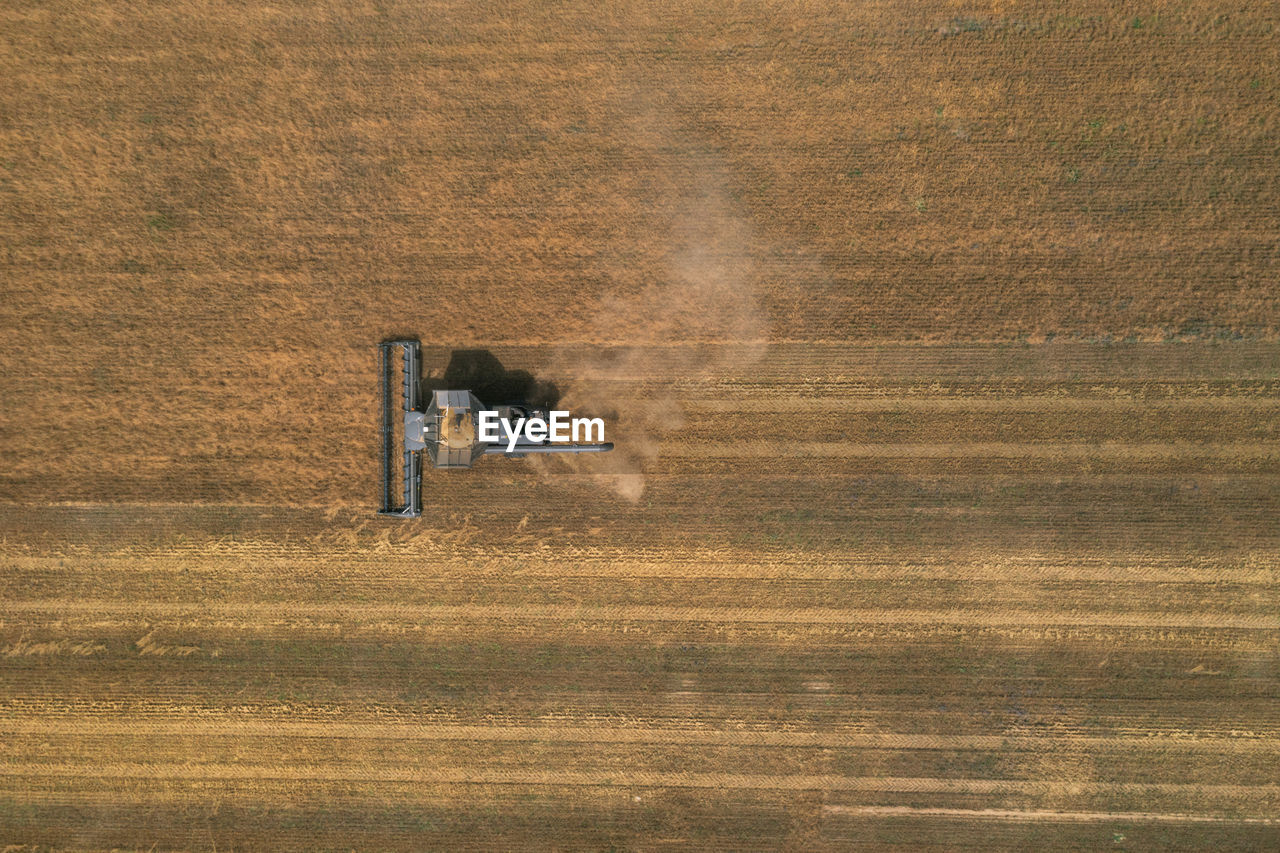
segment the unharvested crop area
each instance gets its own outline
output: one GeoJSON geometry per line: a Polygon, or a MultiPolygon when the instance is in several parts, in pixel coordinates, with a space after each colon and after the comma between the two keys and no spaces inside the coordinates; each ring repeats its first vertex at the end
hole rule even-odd
{"type": "Polygon", "coordinates": [[[1272,848],[1280,844],[1280,225],[1280,41],[1274,4],[1158,3],[1117,14],[1113,4],[531,3],[15,3],[0,7],[0,659],[0,842],[17,850],[445,849],[1272,848]],[[473,471],[430,473],[419,522],[378,519],[376,342],[420,336],[429,369],[472,347],[557,385],[565,405],[606,415],[615,453],[566,462],[486,460],[473,471]]]}

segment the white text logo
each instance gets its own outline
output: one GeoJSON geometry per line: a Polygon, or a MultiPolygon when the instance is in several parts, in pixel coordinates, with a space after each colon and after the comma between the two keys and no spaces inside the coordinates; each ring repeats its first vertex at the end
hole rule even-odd
{"type": "Polygon", "coordinates": [[[604,423],[602,418],[571,418],[568,411],[552,410],[548,421],[539,417],[517,418],[514,424],[494,411],[482,410],[479,414],[479,437],[482,442],[498,444],[504,437],[507,442],[506,453],[513,453],[520,442],[522,430],[527,444],[540,444],[547,441],[554,443],[600,442],[604,442],[604,423]]]}

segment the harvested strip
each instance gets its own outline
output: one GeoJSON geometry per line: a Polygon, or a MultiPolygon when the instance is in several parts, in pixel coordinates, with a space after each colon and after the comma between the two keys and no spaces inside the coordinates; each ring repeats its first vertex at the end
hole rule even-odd
{"type": "Polygon", "coordinates": [[[1271,411],[1280,409],[1280,398],[1255,396],[1183,397],[1155,401],[1129,398],[1089,398],[1060,396],[986,397],[913,397],[891,396],[837,397],[760,396],[727,399],[681,399],[680,406],[688,411],[716,413],[801,411],[808,412],[982,412],[1039,413],[1043,412],[1180,411],[1193,410],[1199,412],[1271,411]]]}
{"type": "Polygon", "coordinates": [[[995,442],[952,444],[862,444],[842,442],[770,442],[760,441],[718,444],[678,442],[663,442],[660,453],[664,457],[759,458],[788,457],[879,458],[995,458],[1159,460],[1169,459],[1280,460],[1280,443],[1211,444],[1175,443],[1112,444],[1012,443],[995,442]]]}
{"type": "Polygon", "coordinates": [[[1137,822],[1250,824],[1271,825],[1280,824],[1280,820],[1268,818],[1139,812],[1061,812],[1041,810],[974,809],[948,808],[919,808],[904,806],[857,806],[823,805],[823,814],[834,815],[880,817],[930,817],[961,818],[982,820],[1076,822],[1137,822]]]}
{"type": "Polygon", "coordinates": [[[376,619],[394,619],[408,621],[443,620],[691,622],[863,625],[932,624],[984,626],[1030,625],[1189,628],[1226,628],[1244,630],[1280,630],[1280,615],[1171,612],[1139,612],[971,611],[782,609],[654,606],[501,605],[413,606],[378,604],[219,603],[215,602],[181,603],[146,601],[47,599],[5,603],[6,613],[94,614],[145,617],[191,617],[230,618],[253,615],[268,622],[297,618],[361,621],[376,619]]]}
{"type": "Polygon", "coordinates": [[[35,763],[15,766],[0,764],[0,777],[84,779],[112,778],[125,779],[344,781],[373,781],[472,784],[508,784],[556,786],[702,788],[758,790],[808,790],[931,793],[1002,794],[1102,794],[1125,795],[1178,794],[1273,798],[1280,795],[1280,785],[1194,785],[1175,783],[1124,783],[982,779],[878,777],[809,774],[766,775],[699,772],[613,772],[562,770],[489,770],[460,767],[379,766],[366,763],[276,766],[247,764],[161,763],[117,763],[88,766],[82,763],[35,763]]]}
{"type": "Polygon", "coordinates": [[[852,748],[920,750],[1013,750],[1133,748],[1220,753],[1280,752],[1280,740],[1273,738],[1241,737],[1173,737],[1157,735],[1134,737],[1093,737],[966,735],[746,730],[698,730],[639,727],[426,725],[376,723],[338,723],[186,718],[166,720],[132,718],[0,718],[0,732],[16,735],[132,736],[183,735],[258,737],[355,738],[424,741],[461,741],[675,744],[852,748]]]}

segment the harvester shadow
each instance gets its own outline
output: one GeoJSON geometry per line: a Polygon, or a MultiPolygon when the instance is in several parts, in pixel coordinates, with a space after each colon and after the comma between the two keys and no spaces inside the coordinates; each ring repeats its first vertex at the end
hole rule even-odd
{"type": "Polygon", "coordinates": [[[486,405],[524,405],[537,408],[554,409],[562,394],[553,382],[537,379],[527,370],[508,370],[491,351],[484,349],[453,350],[449,362],[442,375],[430,373],[422,378],[421,387],[426,397],[436,390],[469,390],[486,405]]]}

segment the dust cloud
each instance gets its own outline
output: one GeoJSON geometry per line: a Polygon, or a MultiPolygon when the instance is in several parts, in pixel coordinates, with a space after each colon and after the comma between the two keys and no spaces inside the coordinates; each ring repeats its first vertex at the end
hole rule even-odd
{"type": "Polygon", "coordinates": [[[671,211],[669,233],[664,241],[666,277],[645,284],[638,292],[612,294],[601,300],[590,337],[602,344],[602,353],[591,357],[563,356],[555,374],[573,377],[560,402],[576,414],[605,417],[607,438],[616,444],[612,453],[537,459],[538,469],[546,473],[570,471],[632,503],[639,501],[646,487],[646,473],[657,462],[663,437],[681,428],[686,420],[671,376],[716,375],[731,366],[738,370],[761,359],[769,330],[755,295],[767,257],[752,226],[730,197],[727,167],[710,155],[698,157],[687,174],[691,177],[663,205],[671,211]],[[622,399],[621,383],[646,383],[638,396],[630,385],[622,399]]]}

